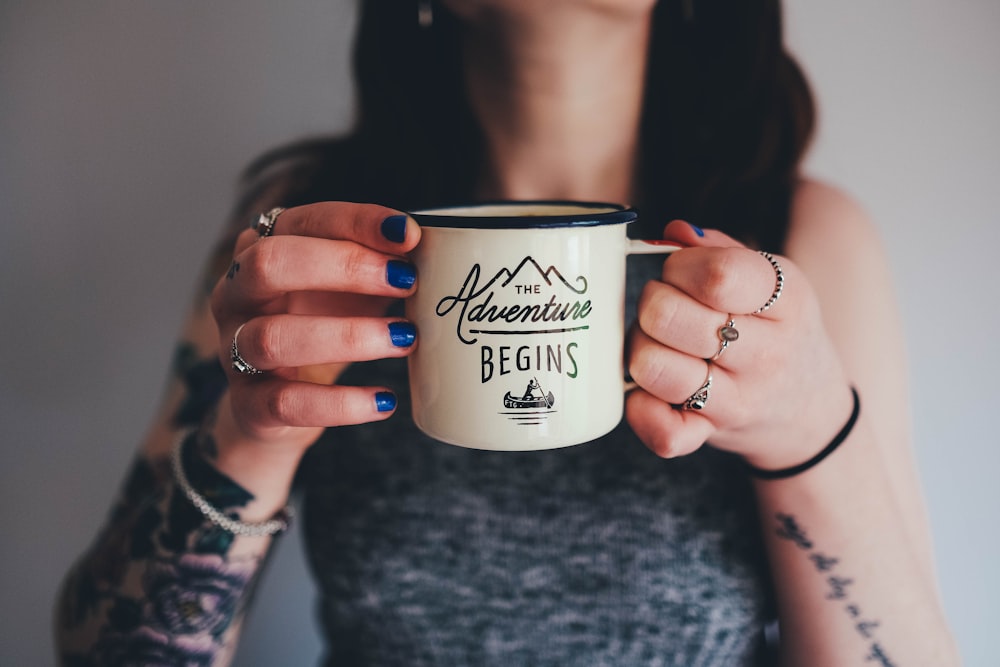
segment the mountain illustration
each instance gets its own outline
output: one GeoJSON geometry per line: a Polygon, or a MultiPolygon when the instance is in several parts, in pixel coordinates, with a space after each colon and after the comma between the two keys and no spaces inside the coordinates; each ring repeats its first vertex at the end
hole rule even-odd
{"type": "Polygon", "coordinates": [[[555,333],[587,329],[589,325],[580,323],[568,328],[561,326],[555,329],[534,329],[525,331],[480,329],[479,327],[498,321],[511,324],[517,321],[523,324],[529,322],[537,323],[585,319],[592,312],[592,305],[589,299],[582,302],[568,295],[560,300],[553,294],[548,295],[548,303],[542,303],[544,298],[525,296],[512,300],[502,297],[498,297],[498,303],[491,303],[498,288],[508,288],[513,281],[518,280],[518,287],[536,285],[541,282],[551,287],[560,284],[576,295],[583,295],[588,290],[588,281],[582,274],[571,281],[566,279],[554,265],[544,268],[530,256],[525,256],[513,270],[502,268],[481,284],[482,268],[478,262],[472,266],[457,293],[441,297],[434,310],[436,316],[445,317],[458,306],[459,314],[456,324],[456,334],[463,343],[472,344],[477,340],[474,334],[555,333]]]}
{"type": "MultiPolygon", "coordinates": [[[[505,287],[515,280],[522,270],[532,271],[529,267],[533,267],[541,279],[549,286],[554,285],[553,276],[566,287],[577,294],[582,294],[587,291],[588,285],[585,276],[578,276],[574,281],[579,287],[575,286],[568,281],[555,266],[550,266],[544,270],[541,265],[530,256],[526,256],[512,272],[506,268],[500,269],[477,293],[484,292],[497,282],[502,280],[500,286],[505,287]]],[[[521,276],[520,280],[526,280],[525,276],[521,276]]]]}

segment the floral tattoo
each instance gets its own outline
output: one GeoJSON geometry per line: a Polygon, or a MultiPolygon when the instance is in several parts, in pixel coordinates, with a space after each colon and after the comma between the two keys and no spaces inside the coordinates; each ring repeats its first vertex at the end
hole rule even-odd
{"type": "MultiPolygon", "coordinates": [[[[261,557],[231,558],[234,536],[209,523],[171,483],[165,461],[152,464],[141,456],[133,465],[119,501],[112,510],[105,529],[64,583],[58,625],[63,647],[62,664],[80,667],[115,664],[209,666],[227,646],[227,633],[240,618],[256,582],[261,557]]],[[[184,449],[182,462],[191,482],[215,506],[229,513],[247,505],[254,497],[209,464],[190,440],[184,449]]],[[[191,434],[189,440],[212,439],[206,434],[191,434]]]]}

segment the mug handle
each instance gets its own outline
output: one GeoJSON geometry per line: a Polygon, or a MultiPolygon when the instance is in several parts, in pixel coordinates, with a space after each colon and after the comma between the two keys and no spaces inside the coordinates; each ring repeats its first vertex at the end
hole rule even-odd
{"type": "Polygon", "coordinates": [[[660,240],[628,239],[626,252],[628,255],[639,254],[645,255],[652,254],[668,254],[687,247],[670,241],[660,240]]]}
{"type": "MultiPolygon", "coordinates": [[[[658,240],[628,239],[626,253],[632,255],[669,254],[686,247],[669,241],[658,240]]],[[[623,379],[623,393],[627,393],[639,386],[633,381],[623,379]]]]}

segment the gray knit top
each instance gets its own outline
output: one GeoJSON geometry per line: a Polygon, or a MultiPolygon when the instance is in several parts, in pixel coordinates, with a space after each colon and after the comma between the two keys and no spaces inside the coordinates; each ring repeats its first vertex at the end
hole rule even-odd
{"type": "MultiPolygon", "coordinates": [[[[669,665],[688,667],[762,665],[762,631],[773,606],[751,487],[732,458],[706,447],[688,457],[664,461],[648,451],[625,424],[591,444],[540,452],[486,452],[441,444],[422,435],[410,421],[405,362],[394,360],[360,365],[350,371],[349,383],[392,386],[400,398],[398,413],[386,422],[332,430],[309,452],[300,472],[305,492],[305,525],[310,561],[321,591],[321,621],[327,637],[328,665],[482,666],[669,665]]],[[[644,281],[658,275],[662,257],[636,257],[629,260],[629,304],[634,304],[644,281]]]]}

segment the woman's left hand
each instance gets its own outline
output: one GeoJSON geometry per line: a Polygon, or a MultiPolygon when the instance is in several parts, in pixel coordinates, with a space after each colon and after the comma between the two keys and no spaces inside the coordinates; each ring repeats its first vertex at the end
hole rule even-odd
{"type": "Polygon", "coordinates": [[[851,412],[850,383],[824,326],[818,300],[802,272],[786,257],[775,257],[785,278],[780,297],[765,312],[751,314],[769,301],[776,288],[776,270],[766,258],[718,231],[706,230],[702,237],[686,222],[674,221],[664,230],[664,238],[689,246],[672,254],[664,264],[661,281],[647,283],[639,303],[637,322],[630,333],[628,368],[638,387],[626,397],[626,418],[636,433],[653,452],[666,458],[692,453],[708,440],[715,447],[742,455],[754,466],[776,470],[801,463],[819,452],[841,428],[851,412]],[[711,377],[707,400],[701,410],[682,407],[706,382],[711,377]],[[731,320],[739,335],[716,357],[722,346],[719,330],[731,320]]]}

